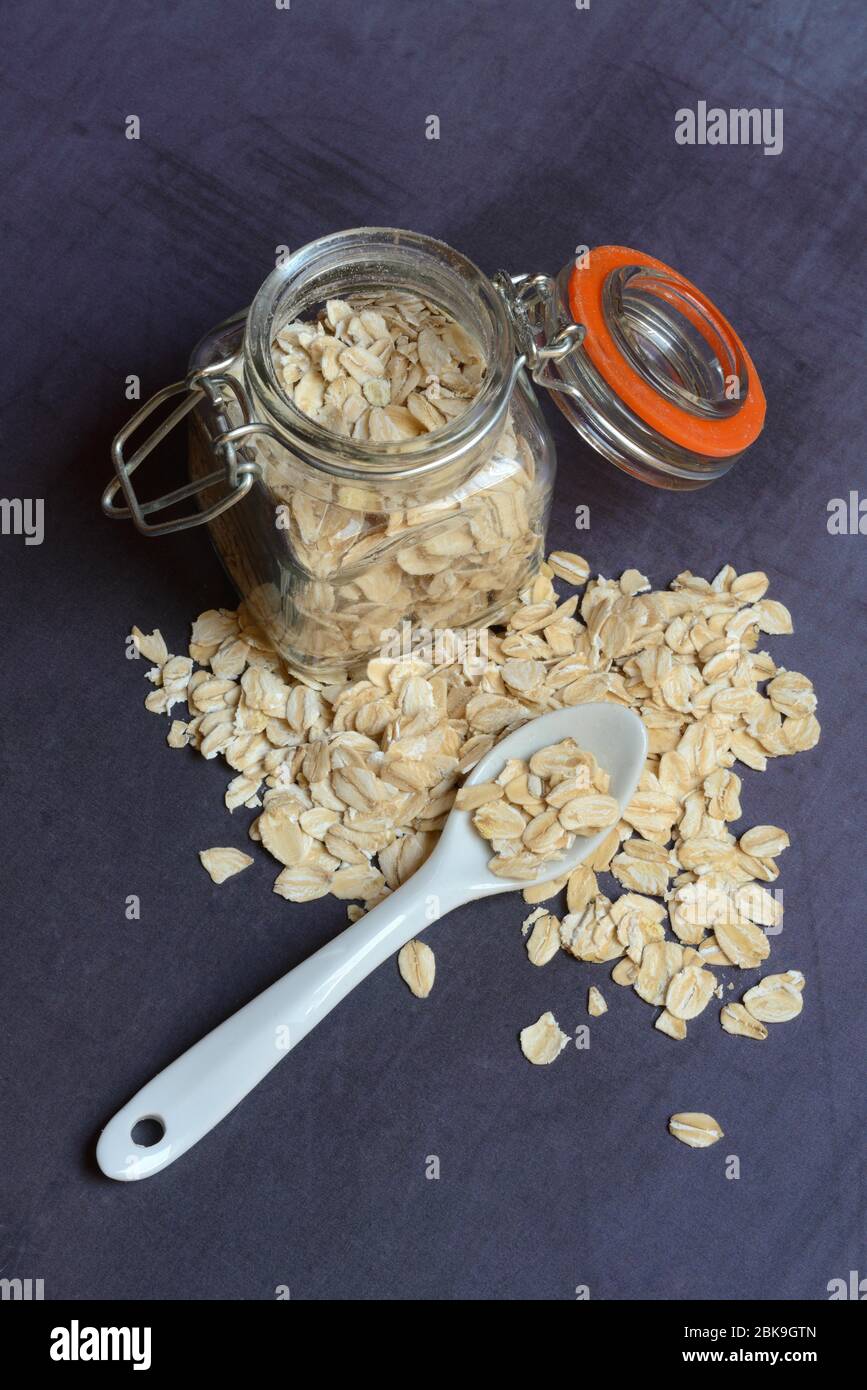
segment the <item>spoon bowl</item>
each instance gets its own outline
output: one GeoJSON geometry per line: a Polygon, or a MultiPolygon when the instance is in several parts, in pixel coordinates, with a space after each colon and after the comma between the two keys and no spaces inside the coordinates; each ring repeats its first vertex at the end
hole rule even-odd
{"type": "MultiPolygon", "coordinates": [[[[509,758],[528,761],[537,750],[571,737],[584,750],[593,754],[610,776],[609,794],[617,800],[621,810],[631,800],[645,762],[647,741],[644,726],[637,715],[617,704],[601,702],[560,709],[529,721],[495,745],[472,770],[463,783],[466,787],[495,780],[509,758]]],[[[522,890],[529,886],[528,879],[506,879],[493,874],[487,865],[494,852],[472,825],[472,812],[452,809],[433,855],[442,863],[449,858],[449,877],[461,880],[468,890],[461,902],[503,891],[522,890]]],[[[533,884],[564,876],[585,860],[609,833],[608,828],[587,836],[577,836],[571,848],[559,858],[542,864],[533,884]]]]}

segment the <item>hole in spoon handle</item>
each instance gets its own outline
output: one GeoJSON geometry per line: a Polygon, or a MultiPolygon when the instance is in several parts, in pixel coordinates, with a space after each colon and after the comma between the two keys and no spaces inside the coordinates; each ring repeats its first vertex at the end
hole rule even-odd
{"type": "Polygon", "coordinates": [[[163,1138],[166,1132],[166,1127],[161,1118],[154,1116],[145,1116],[132,1127],[131,1134],[131,1139],[134,1145],[141,1148],[151,1148],[163,1138]]]}
{"type": "Polygon", "coordinates": [[[145,1107],[133,1100],[113,1117],[105,1127],[98,1140],[96,1154],[98,1164],[105,1175],[119,1181],[136,1181],[157,1171],[168,1164],[176,1155],[177,1145],[171,1142],[170,1127],[166,1116],[145,1107]]]}

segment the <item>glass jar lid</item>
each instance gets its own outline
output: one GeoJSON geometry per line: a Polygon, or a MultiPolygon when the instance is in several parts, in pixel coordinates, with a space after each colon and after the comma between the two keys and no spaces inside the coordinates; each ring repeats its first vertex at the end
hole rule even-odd
{"type": "Polygon", "coordinates": [[[550,391],[572,424],[591,445],[623,469],[655,485],[676,488],[699,487],[722,475],[758,436],[764,423],[765,399],[756,368],[734,328],[710,300],[691,282],[658,259],[628,247],[605,246],[583,251],[557,278],[497,276],[497,284],[512,303],[519,341],[535,380],[550,391]]]}

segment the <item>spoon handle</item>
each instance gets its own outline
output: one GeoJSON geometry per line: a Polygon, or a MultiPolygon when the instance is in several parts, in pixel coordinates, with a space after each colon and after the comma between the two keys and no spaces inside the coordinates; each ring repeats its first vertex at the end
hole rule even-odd
{"type": "Polygon", "coordinates": [[[97,1161],[105,1175],[121,1181],[138,1181],[167,1167],[214,1128],[349,992],[375,968],[437,918],[473,895],[448,878],[436,852],[401,888],[222,1023],[145,1085],[107,1124],[97,1144],[97,1161]],[[163,1134],[146,1145],[133,1140],[132,1130],[144,1119],[163,1134]]]}

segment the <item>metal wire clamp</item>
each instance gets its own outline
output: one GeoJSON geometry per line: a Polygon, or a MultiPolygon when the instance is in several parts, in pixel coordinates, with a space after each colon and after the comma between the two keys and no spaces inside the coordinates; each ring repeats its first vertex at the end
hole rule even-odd
{"type": "Polygon", "coordinates": [[[583,325],[574,323],[566,324],[549,343],[544,341],[544,309],[550,302],[555,283],[551,277],[544,274],[521,274],[513,276],[504,271],[498,271],[492,279],[506,303],[519,352],[534,379],[548,385],[545,369],[550,364],[560,362],[583,343],[586,330],[583,325]]]}
{"type": "Polygon", "coordinates": [[[249,492],[260,471],[258,463],[241,457],[236,445],[254,433],[274,434],[270,427],[253,419],[249,398],[242,384],[227,372],[233,359],[225,359],[190,375],[182,381],[163,388],[141,407],[115,436],[112,445],[112,457],[116,474],[104,491],[101,502],[103,512],[113,520],[131,519],[142,534],[152,536],[179,532],[206,523],[226,511],[249,492]],[[195,407],[205,400],[215,409],[220,432],[211,438],[211,447],[224,455],[223,467],[149,502],[140,502],[131,478],[144,460],[195,407]],[[181,517],[152,523],[146,519],[221,483],[228,484],[228,491],[212,505],[181,517]],[[128,458],[124,447],[144,422],[166,402],[180,395],[186,396],[128,458]],[[232,428],[226,414],[224,391],[230,392],[241,414],[242,423],[232,428]],[[127,506],[115,505],[114,499],[122,489],[127,506]]]}

